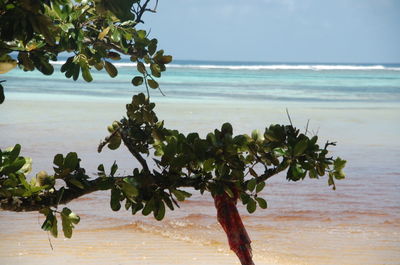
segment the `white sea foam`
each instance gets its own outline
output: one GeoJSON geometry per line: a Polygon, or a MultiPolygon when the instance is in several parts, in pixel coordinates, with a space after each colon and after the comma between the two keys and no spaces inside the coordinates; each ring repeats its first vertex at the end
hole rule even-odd
{"type": "MultiPolygon", "coordinates": [[[[309,64],[282,64],[260,65],[224,65],[202,64],[170,64],[167,68],[176,68],[197,69],[201,69],[242,70],[309,70],[318,71],[341,70],[356,70],[360,71],[365,70],[379,70],[400,71],[400,67],[391,67],[380,65],[341,65],[309,64]]],[[[137,63],[127,62],[116,62],[112,63],[117,67],[135,67],[137,63]]],[[[61,65],[65,63],[65,61],[56,61],[51,64],[57,65],[61,65]]]]}
{"type": "Polygon", "coordinates": [[[329,70],[387,70],[400,71],[400,67],[386,67],[382,65],[370,65],[366,66],[362,65],[290,65],[286,64],[266,65],[191,65],[173,64],[168,66],[171,68],[181,68],[204,69],[218,69],[241,70],[312,70],[316,71],[329,70]]]}

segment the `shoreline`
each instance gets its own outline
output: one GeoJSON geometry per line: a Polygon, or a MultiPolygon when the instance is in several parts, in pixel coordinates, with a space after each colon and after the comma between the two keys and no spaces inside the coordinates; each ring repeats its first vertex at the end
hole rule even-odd
{"type": "MultiPolygon", "coordinates": [[[[229,105],[233,104],[243,106],[249,105],[250,104],[260,106],[267,104],[278,107],[286,106],[290,106],[312,108],[352,109],[399,109],[400,112],[400,106],[397,101],[387,101],[349,100],[345,101],[339,100],[324,100],[294,99],[290,100],[280,99],[259,99],[245,98],[245,99],[229,97],[225,98],[212,97],[188,98],[184,96],[176,97],[175,95],[162,97],[158,91],[151,91],[151,101],[157,104],[195,104],[218,105],[229,105]],[[355,105],[351,107],[348,105],[355,105]]],[[[45,92],[41,93],[33,92],[6,92],[5,104],[7,100],[16,101],[43,101],[70,102],[95,103],[93,102],[106,103],[120,103],[124,104],[129,103],[133,95],[140,93],[144,93],[146,96],[146,90],[132,92],[132,95],[124,97],[123,96],[109,97],[105,95],[103,96],[69,94],[49,94],[45,92]]]]}

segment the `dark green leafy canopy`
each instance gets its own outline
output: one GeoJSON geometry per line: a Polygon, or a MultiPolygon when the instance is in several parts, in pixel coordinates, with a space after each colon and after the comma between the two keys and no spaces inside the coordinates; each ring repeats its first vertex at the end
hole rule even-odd
{"type": "Polygon", "coordinates": [[[224,193],[233,198],[236,192],[240,192],[240,198],[250,213],[255,212],[257,205],[265,210],[267,202],[258,195],[265,187],[265,181],[280,172],[286,171],[286,178],[291,181],[298,181],[303,179],[308,175],[311,179],[328,174],[328,184],[334,186],[334,179],[340,179],[345,176],[342,171],[345,161],[339,158],[334,159],[328,156],[328,147],[336,144],[328,141],[322,148],[317,143],[318,136],[309,137],[290,125],[272,125],[265,129],[264,135],[255,130],[251,135],[240,135],[234,136],[232,126],[228,123],[223,124],[220,130],[217,129],[202,139],[196,132],[184,135],[177,131],[164,128],[164,121],[159,121],[154,112],[155,104],[150,102],[144,94],[134,95],[131,103],[127,105],[127,117],[119,121],[117,126],[113,126],[110,134],[100,146],[99,151],[106,145],[112,149],[117,149],[122,142],[132,154],[142,165],[142,170],[135,169],[132,176],[128,177],[122,184],[117,183],[111,194],[111,208],[118,211],[121,207],[120,201],[126,200],[125,209],[131,208],[133,214],[140,210],[145,216],[153,212],[156,219],[164,215],[164,203],[171,209],[178,205],[175,201],[182,201],[191,194],[177,188],[186,187],[191,187],[203,193],[209,191],[213,196],[224,193]],[[150,170],[144,157],[153,155],[153,160],[156,165],[156,169],[150,170]],[[110,146],[117,138],[119,144],[110,146]]]}
{"type": "MultiPolygon", "coordinates": [[[[49,0],[45,1],[35,0],[2,0],[0,4],[0,74],[10,71],[13,67],[18,66],[25,71],[32,71],[36,69],[46,75],[51,75],[55,71],[51,61],[56,61],[58,56],[62,51],[72,54],[60,68],[66,77],[76,80],[81,76],[85,81],[89,82],[93,81],[92,73],[95,68],[98,72],[104,69],[112,77],[118,76],[118,72],[112,61],[121,60],[121,55],[129,56],[132,62],[137,63],[137,76],[132,80],[133,85],[138,86],[144,82],[147,88],[158,88],[158,82],[154,79],[161,77],[161,73],[166,70],[166,64],[171,63],[172,57],[164,54],[164,50],[157,50],[157,39],[150,39],[146,31],[136,29],[137,25],[142,22],[142,17],[145,11],[156,12],[149,7],[150,1],[128,0],[49,0]]],[[[3,87],[0,86],[0,104],[4,99],[3,87]]]]}

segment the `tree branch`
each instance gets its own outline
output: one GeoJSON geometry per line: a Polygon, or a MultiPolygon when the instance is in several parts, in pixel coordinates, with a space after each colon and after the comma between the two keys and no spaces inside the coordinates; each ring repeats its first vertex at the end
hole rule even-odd
{"type": "Polygon", "coordinates": [[[113,186],[115,182],[121,180],[126,177],[99,177],[95,179],[90,181],[89,180],[84,189],[74,188],[61,189],[56,192],[52,193],[48,192],[39,195],[40,200],[35,200],[31,197],[26,197],[12,198],[0,200],[0,208],[4,210],[12,211],[17,212],[23,212],[38,211],[44,208],[49,207],[56,207],[60,204],[67,204],[73,200],[88,194],[101,190],[105,190],[109,189],[113,186]]]}
{"type": "Polygon", "coordinates": [[[127,147],[128,149],[131,153],[137,160],[141,165],[146,172],[150,174],[150,170],[148,166],[146,161],[134,147],[129,139],[129,137],[125,131],[121,130],[120,134],[122,140],[127,147]]]}
{"type": "Polygon", "coordinates": [[[101,152],[105,145],[107,145],[112,138],[118,133],[119,133],[119,129],[116,129],[112,134],[108,136],[102,141],[100,143],[97,150],[99,154],[100,152],[101,154],[101,152]]]}
{"type": "MultiPolygon", "coordinates": [[[[141,18],[142,18],[143,15],[145,11],[150,11],[147,8],[147,6],[150,1],[151,0],[146,0],[144,4],[142,5],[144,6],[140,6],[140,10],[136,13],[137,16],[135,21],[137,22],[135,23],[144,23],[141,18]]],[[[158,4],[158,1],[157,2],[158,4]]]]}

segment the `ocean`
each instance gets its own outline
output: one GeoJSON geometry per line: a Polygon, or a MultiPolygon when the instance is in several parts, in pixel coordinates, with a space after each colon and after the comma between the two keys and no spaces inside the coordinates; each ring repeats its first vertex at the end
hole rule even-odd
{"type": "MultiPolygon", "coordinates": [[[[227,100],[282,101],[345,102],[400,102],[400,64],[363,64],[359,65],[349,64],[298,64],[234,62],[178,61],[170,64],[160,80],[161,89],[167,96],[164,100],[227,100]]],[[[24,92],[24,93],[59,94],[83,96],[115,98],[123,98],[142,91],[144,88],[135,88],[128,85],[134,75],[138,74],[134,64],[126,60],[114,63],[118,68],[119,76],[113,79],[103,72],[93,71],[94,82],[86,83],[81,79],[76,82],[67,79],[59,70],[60,66],[64,61],[59,61],[55,66],[55,73],[50,79],[37,71],[27,73],[21,75],[20,71],[13,71],[5,75],[7,92],[11,93],[24,92]],[[29,86],[25,86],[26,82],[29,82],[29,86]]],[[[154,91],[150,94],[156,98],[162,97],[158,91],[154,91]]]]}
{"type": "MultiPolygon", "coordinates": [[[[159,81],[164,96],[157,90],[151,90],[151,97],[157,104],[156,111],[168,128],[175,128],[184,132],[199,131],[203,136],[226,121],[231,122],[236,133],[251,133],[252,129],[262,129],[273,123],[289,123],[286,113],[287,108],[295,126],[304,129],[308,122],[310,132],[319,135],[322,143],[329,139],[339,143],[332,150],[334,155],[348,160],[345,180],[338,181],[336,192],[328,187],[326,178],[295,183],[286,181],[284,174],[269,179],[262,195],[268,202],[268,208],[249,215],[239,202],[239,208],[253,243],[253,251],[256,264],[400,264],[400,76],[400,65],[374,64],[268,63],[185,61],[177,60],[172,63],[159,81]]],[[[213,202],[208,193],[202,196],[196,192],[174,212],[168,211],[165,220],[159,222],[139,214],[133,216],[123,210],[116,213],[109,210],[109,192],[97,192],[71,203],[69,207],[83,218],[71,240],[52,239],[52,251],[46,233],[40,230],[41,216],[33,213],[0,212],[0,264],[44,264],[73,262],[82,264],[239,264],[228,248],[225,235],[216,220],[213,202]]],[[[97,143],[107,135],[106,126],[124,116],[124,103],[129,102],[133,94],[145,91],[144,87],[133,87],[129,82],[137,72],[134,65],[126,61],[115,63],[120,74],[112,80],[105,72],[93,71],[94,82],[68,80],[59,71],[60,63],[55,64],[55,73],[49,77],[37,72],[24,73],[18,69],[3,75],[6,97],[5,103],[0,106],[0,149],[21,142],[24,154],[33,158],[33,173],[43,169],[52,172],[52,157],[59,152],[77,151],[88,173],[94,176],[99,163],[110,166],[115,159],[119,165],[119,175],[129,174],[137,164],[122,147],[117,151],[106,150],[100,154],[96,153],[97,143]]]]}

